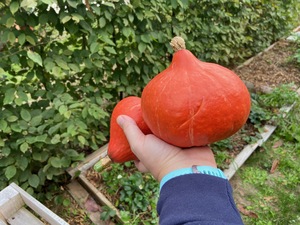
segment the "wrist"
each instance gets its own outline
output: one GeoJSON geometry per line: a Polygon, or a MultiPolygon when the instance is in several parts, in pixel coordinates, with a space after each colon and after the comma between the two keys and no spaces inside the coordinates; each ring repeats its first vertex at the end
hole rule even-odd
{"type": "Polygon", "coordinates": [[[170,172],[163,177],[160,182],[160,190],[166,182],[176,177],[189,174],[202,174],[211,176],[215,176],[223,179],[227,179],[227,178],[221,170],[217,168],[210,166],[197,166],[193,165],[192,167],[183,168],[174,170],[170,172]]]}

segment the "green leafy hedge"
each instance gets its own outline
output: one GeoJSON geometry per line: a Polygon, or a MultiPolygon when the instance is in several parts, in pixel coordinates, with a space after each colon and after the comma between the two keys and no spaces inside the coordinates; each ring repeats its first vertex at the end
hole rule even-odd
{"type": "Polygon", "coordinates": [[[243,0],[243,1],[228,0],[200,1],[177,0],[165,1],[142,1],[138,0],[124,1],[104,1],[58,0],[6,0],[0,4],[0,140],[0,189],[13,181],[31,192],[44,186],[50,180],[58,181],[65,169],[84,157],[84,153],[95,149],[107,142],[111,110],[118,100],[128,95],[140,95],[142,89],[153,76],[166,68],[170,61],[172,52],[169,43],[173,35],[181,35],[186,39],[188,48],[201,59],[228,65],[249,57],[286,33],[292,27],[300,5],[296,0],[282,1],[243,0]]]}

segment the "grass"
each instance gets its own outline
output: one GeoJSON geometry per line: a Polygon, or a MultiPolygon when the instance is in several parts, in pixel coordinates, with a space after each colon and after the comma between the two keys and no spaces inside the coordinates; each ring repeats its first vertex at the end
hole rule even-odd
{"type": "Polygon", "coordinates": [[[275,133],[270,140],[269,140],[251,156],[238,172],[231,182],[234,188],[234,195],[237,203],[242,210],[244,214],[242,215],[245,225],[279,225],[300,224],[300,133],[300,128],[298,124],[300,119],[300,104],[298,100],[293,109],[286,118],[282,118],[278,120],[278,127],[275,133]]]}

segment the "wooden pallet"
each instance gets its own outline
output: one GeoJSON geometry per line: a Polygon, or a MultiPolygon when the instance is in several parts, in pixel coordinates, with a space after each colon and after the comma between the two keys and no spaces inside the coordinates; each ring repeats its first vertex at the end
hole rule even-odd
{"type": "Polygon", "coordinates": [[[14,182],[0,192],[0,225],[8,225],[6,224],[15,225],[42,225],[46,224],[57,225],[68,225],[68,223],[58,216],[37,200],[17,185],[14,182]],[[42,220],[45,221],[47,222],[42,222],[42,220]]]}

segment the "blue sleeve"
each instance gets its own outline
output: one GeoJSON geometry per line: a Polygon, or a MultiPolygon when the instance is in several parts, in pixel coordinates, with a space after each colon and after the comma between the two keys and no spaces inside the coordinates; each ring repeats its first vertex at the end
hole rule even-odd
{"type": "Polygon", "coordinates": [[[160,219],[160,225],[175,225],[179,224],[192,225],[239,225],[243,224],[241,217],[237,209],[233,199],[231,186],[228,180],[221,178],[204,174],[189,174],[176,177],[170,180],[164,184],[161,190],[159,200],[157,205],[157,209],[160,219]]]}

